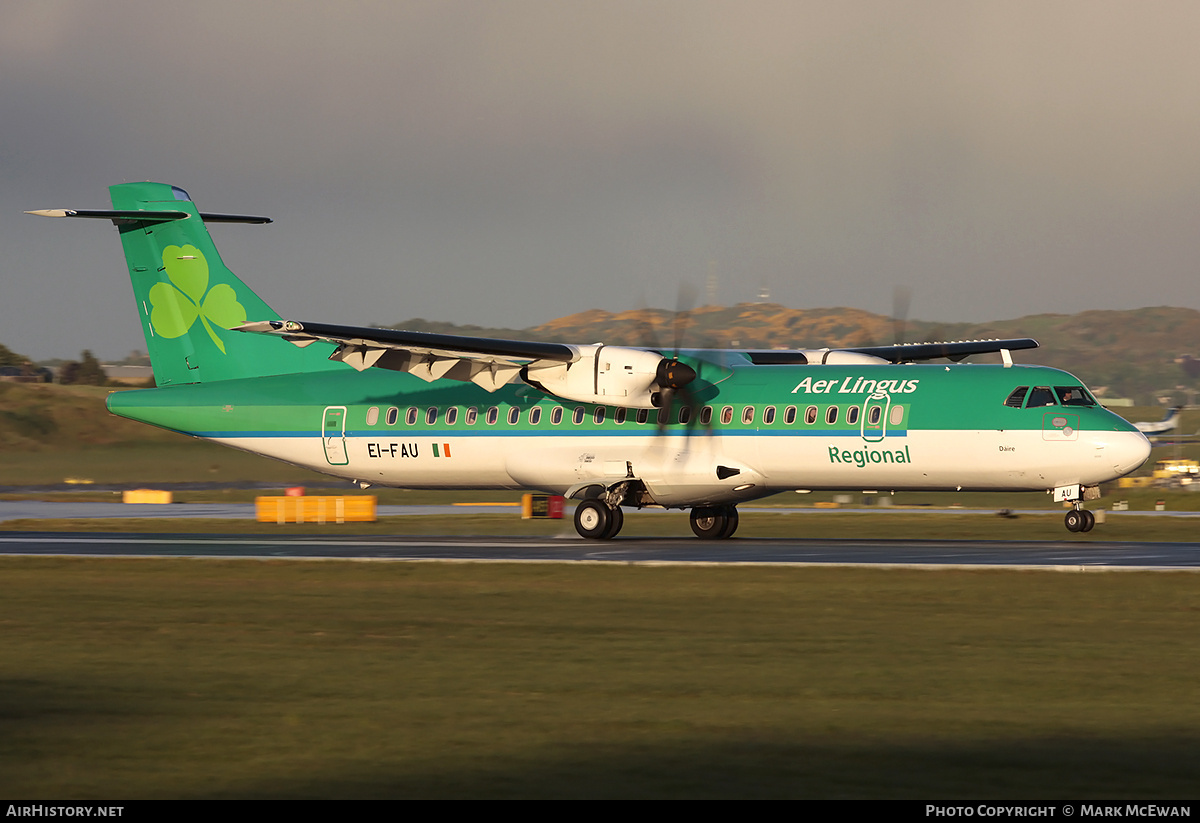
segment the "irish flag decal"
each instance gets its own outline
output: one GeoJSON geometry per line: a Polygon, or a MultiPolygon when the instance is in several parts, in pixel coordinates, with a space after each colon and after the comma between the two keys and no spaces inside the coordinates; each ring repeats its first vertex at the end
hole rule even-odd
{"type": "Polygon", "coordinates": [[[440,457],[444,457],[448,458],[451,457],[450,446],[448,443],[438,444],[432,444],[433,454],[435,458],[440,457]]]}

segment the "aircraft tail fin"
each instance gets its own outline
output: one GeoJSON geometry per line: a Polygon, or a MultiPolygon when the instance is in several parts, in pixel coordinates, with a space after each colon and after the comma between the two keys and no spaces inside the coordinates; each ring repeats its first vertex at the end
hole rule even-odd
{"type": "Polygon", "coordinates": [[[277,320],[281,317],[224,265],[206,227],[205,222],[270,223],[268,218],[200,213],[185,190],[165,184],[148,182],[110,186],[113,211],[49,210],[30,213],[59,217],[86,217],[112,220],[119,231],[156,382],[158,386],[215,381],[337,368],[325,359],[333,347],[319,343],[303,350],[282,339],[230,331],[246,321],[277,320]]]}

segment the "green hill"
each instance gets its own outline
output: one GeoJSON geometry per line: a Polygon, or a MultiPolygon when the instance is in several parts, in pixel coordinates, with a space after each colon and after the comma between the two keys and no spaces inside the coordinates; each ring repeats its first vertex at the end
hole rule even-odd
{"type": "MultiPolygon", "coordinates": [[[[1120,311],[1094,311],[1071,315],[1038,315],[979,324],[940,324],[909,320],[903,338],[916,341],[1030,336],[1040,340],[1041,349],[1015,353],[1018,362],[1043,364],[1070,371],[1106,397],[1134,397],[1140,406],[1158,406],[1160,396],[1171,395],[1184,402],[1200,385],[1185,369],[1192,353],[1200,352],[1200,311],[1159,307],[1120,311]]],[[[850,308],[796,310],[765,302],[727,307],[701,307],[685,314],[677,324],[674,311],[647,309],[616,313],[594,310],[564,317],[527,329],[486,328],[410,319],[396,327],[443,333],[571,342],[591,342],[673,348],[677,335],[683,347],[812,348],[892,343],[894,332],[891,318],[850,308]]],[[[179,443],[179,436],[108,415],[102,406],[109,389],[83,386],[33,385],[0,382],[0,451],[56,451],[64,447],[119,447],[124,444],[179,443]]],[[[996,355],[976,359],[997,362],[996,355]]],[[[1151,408],[1146,417],[1158,416],[1151,408]]]]}

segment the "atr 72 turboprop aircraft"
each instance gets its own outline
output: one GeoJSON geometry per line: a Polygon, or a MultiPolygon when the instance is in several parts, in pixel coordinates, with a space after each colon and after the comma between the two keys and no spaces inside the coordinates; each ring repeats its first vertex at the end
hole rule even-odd
{"type": "Polygon", "coordinates": [[[1089,531],[1096,519],[1081,503],[1099,496],[1098,486],[1137,469],[1150,455],[1150,443],[1135,427],[1100,406],[1076,377],[1056,369],[1014,365],[1008,352],[1038,346],[1028,339],[782,351],[660,351],[631,347],[523,342],[283,320],[222,263],[205,222],[268,223],[268,218],[200,213],[184,190],[161,183],[136,183],[111,186],[112,210],[45,210],[34,215],[110,219],[119,231],[158,388],[110,394],[107,408],[118,415],[369,485],[435,489],[526,488],[578,498],[575,526],[583,538],[612,539],[623,525],[622,507],[690,508],[692,529],[699,537],[730,538],[738,524],[737,504],[786,490],[848,489],[1041,491],[1075,504],[1065,517],[1069,531],[1089,531]],[[1000,352],[1004,365],[916,363],[1000,352]]]}

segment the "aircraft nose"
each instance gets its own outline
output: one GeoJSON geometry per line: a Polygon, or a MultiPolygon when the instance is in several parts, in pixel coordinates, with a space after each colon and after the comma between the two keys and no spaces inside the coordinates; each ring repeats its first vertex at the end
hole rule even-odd
{"type": "Polygon", "coordinates": [[[1101,450],[1105,463],[1111,465],[1117,476],[1122,476],[1135,470],[1147,460],[1151,453],[1151,442],[1139,431],[1119,431],[1106,433],[1095,441],[1096,448],[1101,450]]]}

